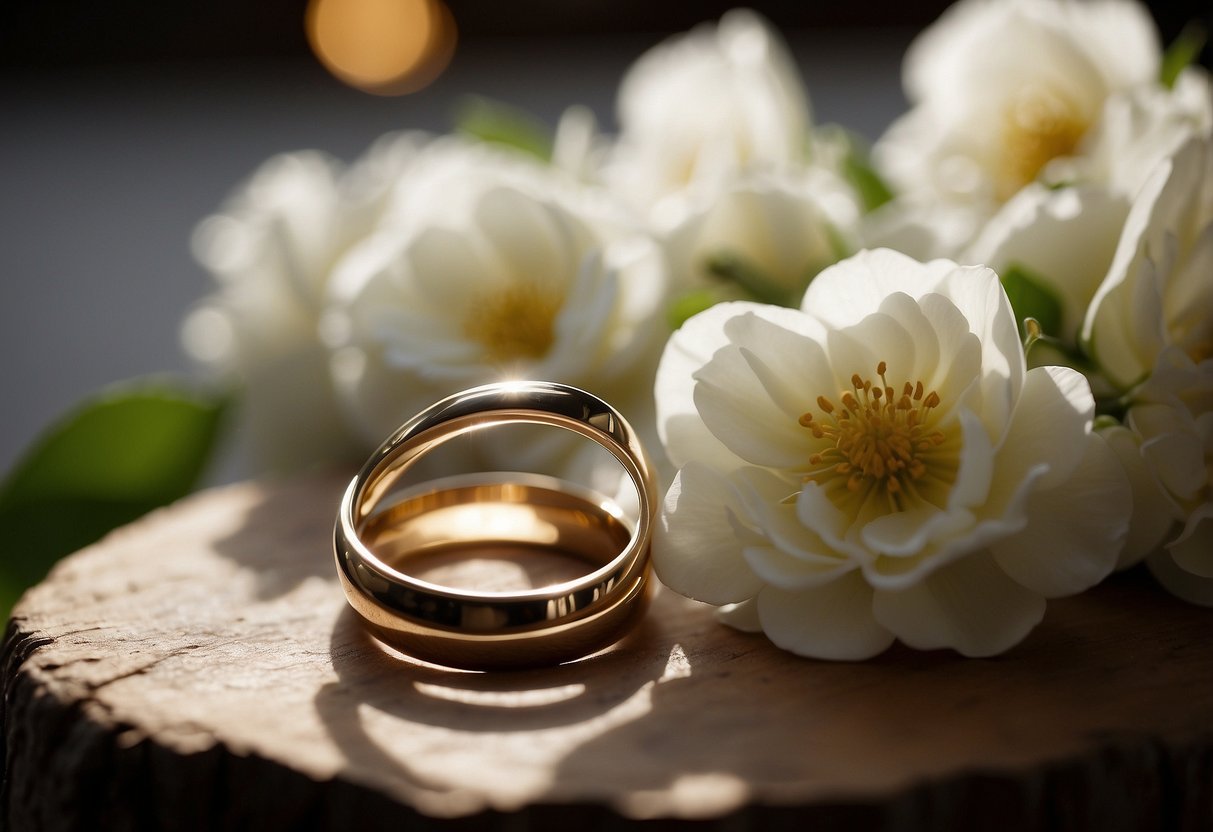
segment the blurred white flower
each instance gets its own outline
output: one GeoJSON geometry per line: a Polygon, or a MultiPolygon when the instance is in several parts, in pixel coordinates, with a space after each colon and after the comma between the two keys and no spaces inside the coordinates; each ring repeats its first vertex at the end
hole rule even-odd
{"type": "Polygon", "coordinates": [[[1099,182],[1125,198],[1134,199],[1158,163],[1174,154],[1193,135],[1209,136],[1213,129],[1213,89],[1208,71],[1193,65],[1182,72],[1171,90],[1156,84],[1147,84],[1110,96],[1105,103],[1099,119],[1082,143],[1081,154],[1056,160],[1047,171],[1051,182],[1099,182]]]}
{"type": "Polygon", "coordinates": [[[1084,322],[1083,335],[1087,350],[1106,375],[1123,390],[1144,381],[1165,348],[1174,345],[1199,363],[1213,355],[1213,211],[1213,138],[1198,135],[1191,137],[1176,154],[1156,166],[1133,203],[1107,275],[1093,299],[1084,322]]]}
{"type": "Polygon", "coordinates": [[[739,9],[728,12],[717,25],[705,24],[656,46],[637,60],[621,83],[617,105],[621,134],[604,172],[605,182],[635,208],[649,210],[662,227],[670,227],[682,219],[681,198],[688,190],[711,193],[738,172],[753,168],[781,168],[802,163],[806,156],[809,115],[808,102],[793,61],[779,35],[764,20],[751,11],[739,9]]]}
{"type": "Polygon", "coordinates": [[[812,276],[856,249],[860,208],[850,187],[821,168],[796,175],[753,174],[741,177],[722,189],[713,200],[704,202],[665,238],[675,292],[711,287],[720,298],[739,299],[755,298],[785,305],[797,305],[812,276]]]}
{"type": "MultiPolygon", "coordinates": [[[[1060,305],[1060,320],[1051,322],[1047,334],[1061,341],[1062,353],[1052,347],[1056,342],[1041,343],[1028,355],[1033,365],[1078,360],[1080,330],[1090,304],[1108,276],[1134,200],[1156,167],[1194,136],[1209,136],[1213,119],[1213,107],[1207,75],[1201,70],[1185,71],[1173,92],[1156,86],[1109,98],[1088,155],[1065,158],[1064,178],[1076,183],[1059,189],[1036,181],[1019,190],[985,225],[975,240],[961,256],[962,262],[985,264],[1005,278],[1018,273],[1053,295],[1060,305]]],[[[1091,378],[1103,393],[1107,383],[1091,378]]]]}
{"type": "Polygon", "coordinates": [[[919,255],[960,252],[1001,203],[1041,176],[1054,161],[1087,152],[1085,145],[1109,97],[1143,85],[1156,87],[1160,56],[1156,31],[1145,7],[1129,0],[1066,2],[1062,0],[960,0],[913,41],[904,63],[904,84],[913,109],[896,121],[874,148],[874,160],[905,199],[889,204],[873,218],[872,240],[902,245],[919,255]]]}
{"type": "Polygon", "coordinates": [[[1008,302],[993,271],[942,261],[921,264],[892,251],[863,252],[822,272],[810,286],[800,311],[748,303],[721,304],[689,320],[668,342],[656,379],[658,425],[667,453],[680,470],[666,499],[653,554],[658,575],[677,591],[714,604],[738,604],[725,617],[740,626],[759,625],[778,646],[808,656],[856,660],[881,652],[896,638],[918,649],[949,647],[974,656],[996,654],[1019,642],[1044,615],[1045,598],[1081,592],[1112,570],[1126,531],[1130,502],[1124,475],[1107,445],[1091,431],[1094,403],[1084,377],[1069,369],[1053,367],[1025,371],[1023,352],[1008,302]]]}
{"type": "Polygon", "coordinates": [[[197,360],[240,383],[242,412],[259,465],[285,471],[343,458],[356,447],[342,421],[329,383],[327,351],[316,332],[332,267],[340,256],[379,222],[396,180],[427,139],[417,133],[385,136],[351,169],[318,152],[291,153],[270,158],[230,199],[221,212],[204,220],[195,231],[193,246],[197,259],[213,274],[219,289],[188,316],[181,331],[186,350],[197,360]]]}
{"type": "MultiPolygon", "coordinates": [[[[596,197],[573,188],[553,171],[475,148],[448,154],[408,180],[399,209],[408,220],[359,244],[339,265],[331,290],[332,305],[324,327],[334,349],[332,371],[346,411],[370,442],[378,442],[412,414],[441,397],[478,384],[512,378],[539,378],[577,385],[613,401],[638,428],[651,423],[651,381],[665,328],[661,315],[667,290],[664,260],[656,243],[596,197]]],[[[532,449],[509,447],[507,460],[516,464],[532,449]]]]}

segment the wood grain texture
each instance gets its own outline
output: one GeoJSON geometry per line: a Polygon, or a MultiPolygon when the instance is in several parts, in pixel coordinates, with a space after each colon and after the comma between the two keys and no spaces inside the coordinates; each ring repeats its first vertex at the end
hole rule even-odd
{"type": "Polygon", "coordinates": [[[1213,829],[1213,616],[1163,595],[1144,575],[1121,576],[1085,596],[1052,603],[1044,623],[1024,643],[1000,658],[981,660],[895,648],[867,664],[832,664],[799,659],[716,623],[709,608],[660,591],[642,627],[613,651],[552,670],[493,674],[448,672],[387,654],[367,639],[346,610],[331,564],[330,533],[341,481],[315,479],[274,485],[246,484],[204,493],[143,519],[65,561],[16,607],[3,650],[3,779],[0,818],[10,830],[393,829],[449,823],[462,828],[613,827],[634,819],[678,819],[730,828],[1112,830],[1213,829]]]}

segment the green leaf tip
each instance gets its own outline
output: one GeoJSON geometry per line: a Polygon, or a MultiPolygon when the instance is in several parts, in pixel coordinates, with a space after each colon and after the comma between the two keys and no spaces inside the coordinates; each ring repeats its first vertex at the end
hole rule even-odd
{"type": "Polygon", "coordinates": [[[1207,40],[1208,33],[1204,25],[1197,21],[1190,21],[1182,30],[1165,52],[1160,65],[1159,81],[1166,89],[1171,89],[1184,69],[1197,60],[1207,40]]]}
{"type": "Polygon", "coordinates": [[[750,258],[737,252],[729,250],[720,250],[708,256],[704,262],[703,267],[707,274],[735,285],[756,301],[783,306],[792,306],[795,302],[790,291],[750,258]]]}
{"type": "Polygon", "coordinates": [[[667,310],[667,322],[671,330],[675,330],[679,328],[690,318],[716,304],[720,299],[716,293],[709,289],[701,289],[688,292],[678,297],[671,302],[667,310]]]}
{"type": "Polygon", "coordinates": [[[455,120],[456,131],[483,142],[508,147],[547,162],[551,159],[553,147],[551,132],[541,120],[526,111],[508,104],[477,96],[469,96],[462,99],[457,108],[455,120]]]}

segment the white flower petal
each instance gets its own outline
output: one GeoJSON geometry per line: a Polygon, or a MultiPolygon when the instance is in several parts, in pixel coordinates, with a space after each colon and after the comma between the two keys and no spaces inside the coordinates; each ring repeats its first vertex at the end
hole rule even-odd
{"type": "Polygon", "coordinates": [[[764,469],[746,466],[729,476],[744,507],[747,519],[757,528],[761,529],[764,537],[788,554],[801,560],[823,567],[836,565],[841,557],[838,551],[801,523],[796,500],[788,499],[796,495],[801,486],[799,482],[791,482],[764,469]]]}
{"type": "Polygon", "coordinates": [[[759,617],[757,599],[755,598],[740,602],[720,607],[716,613],[717,620],[727,625],[746,633],[758,633],[762,631],[762,626],[759,617]]]}
{"type": "MultiPolygon", "coordinates": [[[[891,248],[923,261],[946,258],[969,260],[960,256],[965,246],[977,233],[984,218],[983,213],[965,204],[949,204],[929,194],[899,195],[863,217],[861,223],[861,236],[870,246],[891,248]]],[[[925,112],[910,112],[895,120],[880,143],[873,148],[873,160],[879,168],[887,173],[899,163],[912,169],[921,158],[921,152],[915,148],[906,153],[892,146],[897,134],[912,134],[924,124],[925,112]],[[898,154],[908,158],[897,160],[898,154]]],[[[926,142],[915,141],[908,144],[918,145],[926,142]]]]}
{"type": "Polygon", "coordinates": [[[1177,407],[1148,403],[1132,406],[1128,416],[1129,426],[1144,438],[1140,447],[1141,454],[1162,485],[1173,495],[1182,500],[1190,501],[1198,499],[1202,490],[1208,486],[1210,476],[1201,439],[1182,417],[1186,412],[1177,407]]]}
{"type": "Polygon", "coordinates": [[[998,478],[1017,482],[1025,469],[1043,461],[1049,464],[1049,472],[1039,484],[1039,488],[1053,488],[1068,478],[1079,463],[1086,449],[1084,444],[1075,440],[1087,431],[1094,414],[1094,400],[1087,380],[1080,372],[1067,368],[1051,366],[1036,368],[1028,372],[1020,399],[1007,432],[998,450],[998,478]]]}
{"type": "Polygon", "coordinates": [[[1187,602],[1207,607],[1213,607],[1213,579],[1201,577],[1178,566],[1169,551],[1163,550],[1154,553],[1147,557],[1146,562],[1155,579],[1170,593],[1187,602]]]}
{"type": "Polygon", "coordinates": [[[916,552],[905,554],[880,554],[863,565],[865,577],[874,588],[882,590],[899,591],[916,584],[932,572],[980,548],[994,535],[985,527],[974,528],[975,518],[971,512],[961,509],[943,512],[932,526],[931,534],[939,540],[930,540],[916,552]]]}
{"type": "Polygon", "coordinates": [[[1197,132],[1172,156],[1159,162],[1135,196],[1108,274],[1096,293],[1087,312],[1082,335],[1089,353],[1096,358],[1105,374],[1117,385],[1126,388],[1137,383],[1150,371],[1165,346],[1184,337],[1189,327],[1185,320],[1194,308],[1206,309],[1213,296],[1206,270],[1191,270],[1187,267],[1209,257],[1208,241],[1201,242],[1200,232],[1213,223],[1213,186],[1208,172],[1213,166],[1213,141],[1207,131],[1197,132]]]}
{"type": "Polygon", "coordinates": [[[840,660],[861,660],[880,654],[893,643],[893,636],[875,620],[872,610],[872,590],[856,571],[821,586],[792,592],[770,587],[763,588],[757,599],[758,611],[763,630],[775,645],[796,654],[813,658],[840,660]]]}
{"type": "Polygon", "coordinates": [[[1100,435],[1089,434],[1083,444],[1086,449],[1081,462],[1071,476],[1054,488],[1040,488],[1028,500],[1028,524],[1019,534],[990,544],[990,548],[998,564],[1011,578],[1047,598],[1076,594],[1098,583],[1112,571],[1127,532],[1132,506],[1128,482],[1115,456],[1100,435]]]}
{"type": "Polygon", "coordinates": [[[742,552],[746,562],[757,576],[768,585],[785,590],[793,591],[821,585],[837,579],[839,575],[856,568],[843,559],[823,559],[805,560],[788,553],[773,544],[746,546],[742,552]]]}
{"type": "Polygon", "coordinates": [[[1147,6],[1138,3],[1105,0],[1083,4],[1080,8],[1067,9],[1082,25],[1082,45],[1093,57],[1115,87],[1128,87],[1153,80],[1161,58],[1161,48],[1156,27],[1147,6]]]}
{"type": "MultiPolygon", "coordinates": [[[[731,344],[718,350],[707,364],[695,373],[694,401],[701,418],[715,437],[737,456],[753,464],[775,468],[802,467],[812,454],[812,434],[798,422],[799,414],[786,413],[774,399],[762,381],[774,375],[761,366],[761,358],[743,347],[731,344]],[[759,373],[753,372],[755,364],[761,368],[759,373]]],[[[776,395],[784,392],[776,388],[776,395]]]]}
{"type": "Polygon", "coordinates": [[[578,247],[573,238],[573,230],[566,218],[562,218],[545,203],[510,187],[495,187],[481,196],[475,209],[476,224],[490,248],[499,259],[499,267],[510,282],[529,281],[548,281],[554,277],[567,279],[576,271],[578,247]]]}
{"type": "Polygon", "coordinates": [[[553,323],[553,342],[536,373],[548,378],[569,378],[580,368],[599,370],[598,363],[614,348],[623,354],[626,344],[612,344],[606,333],[617,323],[616,311],[620,297],[620,285],[615,273],[603,267],[601,251],[595,248],[586,253],[569,282],[565,299],[553,323]]]}
{"type": "Polygon", "coordinates": [[[995,458],[994,449],[985,427],[969,409],[958,414],[963,439],[957,476],[949,496],[948,509],[973,508],[987,503],[995,472],[995,458]]]}
{"type": "Polygon", "coordinates": [[[821,345],[825,332],[816,320],[795,311],[766,307],[763,314],[741,314],[725,322],[724,329],[731,343],[739,345],[760,359],[752,363],[773,402],[786,414],[797,418],[816,400],[813,391],[830,388],[834,383],[833,373],[821,345]]]}
{"type": "Polygon", "coordinates": [[[896,557],[918,554],[938,531],[950,525],[953,516],[933,505],[923,503],[915,507],[882,516],[865,525],[861,534],[864,544],[876,552],[896,557]]]}
{"type": "Polygon", "coordinates": [[[1128,535],[1118,557],[1117,568],[1122,569],[1136,564],[1162,543],[1168,532],[1181,517],[1176,506],[1167,496],[1140,453],[1139,441],[1130,430],[1120,425],[1103,430],[1100,434],[1116,456],[1127,477],[1132,493],[1132,513],[1128,535]]]}
{"type": "MultiPolygon", "coordinates": [[[[731,343],[731,337],[748,338],[752,327],[742,321],[750,316],[775,326],[766,328],[766,335],[777,340],[770,342],[778,345],[787,334],[775,331],[779,329],[812,337],[820,332],[820,325],[799,311],[747,302],[720,303],[686,321],[668,340],[657,371],[655,390],[659,436],[671,461],[678,467],[692,459],[708,463],[723,471],[738,467],[745,462],[725,447],[705,425],[695,404],[695,373],[710,361],[717,350],[731,343]]],[[[762,326],[756,323],[752,328],[757,331],[762,326]]]]}
{"type": "Polygon", "coordinates": [[[1213,503],[1205,502],[1188,516],[1182,535],[1167,547],[1177,566],[1184,570],[1202,578],[1213,579],[1213,503]]]}
{"type": "Polygon", "coordinates": [[[880,387],[880,380],[877,374],[877,365],[883,361],[887,367],[886,378],[899,391],[904,381],[914,381],[913,372],[919,362],[914,338],[896,318],[882,312],[874,312],[859,323],[844,330],[829,333],[827,342],[830,350],[830,358],[836,375],[843,389],[850,388],[850,380],[854,373],[880,387]]]}
{"type": "Polygon", "coordinates": [[[1001,426],[996,422],[1000,417],[1005,418],[1018,399],[1024,382],[1025,360],[1018,328],[1010,304],[998,278],[992,270],[982,267],[962,267],[945,274],[937,291],[948,297],[964,316],[979,339],[982,347],[982,378],[984,419],[994,435],[1001,433],[1001,426]]]}
{"type": "MultiPolygon", "coordinates": [[[[922,380],[927,390],[937,392],[941,398],[940,412],[945,414],[954,409],[967,407],[982,411],[982,384],[973,382],[981,378],[983,350],[979,338],[971,331],[969,322],[950,299],[937,293],[929,293],[921,298],[917,304],[933,329],[940,359],[933,365],[922,367],[921,374],[913,380],[922,380]]],[[[997,430],[999,424],[989,426],[991,430],[997,430]]]]}
{"type": "Polygon", "coordinates": [[[425,315],[461,320],[470,305],[482,300],[485,287],[499,278],[482,258],[479,248],[469,244],[468,235],[452,229],[437,227],[426,227],[404,241],[400,257],[408,263],[410,280],[397,278],[393,283],[392,289],[412,294],[410,310],[425,315]]]}
{"type": "MultiPolygon", "coordinates": [[[[895,320],[906,333],[913,345],[914,357],[913,363],[899,359],[897,366],[904,367],[906,375],[902,381],[915,382],[921,379],[928,387],[940,365],[941,354],[952,357],[952,352],[941,350],[940,339],[935,323],[926,315],[919,302],[903,292],[894,292],[882,301],[879,311],[895,320]]],[[[964,335],[969,335],[967,324],[962,321],[964,335]]],[[[976,344],[978,358],[981,348],[976,344]]]]}
{"type": "Polygon", "coordinates": [[[901,292],[915,298],[935,290],[944,275],[956,268],[956,264],[945,260],[921,263],[899,252],[888,249],[864,250],[822,271],[811,283],[800,307],[833,328],[852,326],[880,308],[881,303],[892,293],[901,292]]]}
{"type": "MultiPolygon", "coordinates": [[[[803,525],[834,550],[861,561],[869,556],[857,540],[858,532],[853,516],[843,512],[816,482],[805,483],[796,502],[797,516],[803,525]]],[[[833,487],[845,489],[845,484],[836,481],[833,487]]]]}
{"type": "Polygon", "coordinates": [[[662,515],[656,529],[652,547],[653,566],[661,581],[682,595],[715,604],[733,603],[755,596],[763,583],[747,565],[741,553],[743,542],[738,539],[734,524],[739,523],[740,507],[737,495],[725,478],[703,465],[691,462],[679,471],[665,498],[662,515]]]}
{"type": "Polygon", "coordinates": [[[717,305],[691,318],[672,334],[665,347],[657,371],[654,394],[657,412],[657,424],[659,437],[671,462],[679,468],[694,459],[722,471],[738,467],[745,463],[724,446],[705,425],[694,402],[695,373],[709,361],[717,350],[730,343],[723,326],[731,317],[758,308],[757,304],[739,302],[717,305]]]}
{"type": "MultiPolygon", "coordinates": [[[[853,374],[859,374],[862,379],[872,379],[881,357],[869,344],[865,337],[866,329],[862,323],[842,330],[829,330],[825,341],[826,347],[835,376],[833,388],[818,392],[830,398],[838,396],[840,392],[850,390],[852,385],[851,380],[853,374]]],[[[887,316],[881,315],[879,321],[888,324],[893,320],[887,316]]],[[[879,327],[873,327],[873,332],[879,327]]]]}
{"type": "Polygon", "coordinates": [[[975,657],[996,655],[1019,643],[1042,618],[1045,610],[1044,598],[1013,581],[998,567],[989,552],[978,552],[963,558],[935,572],[910,588],[897,592],[877,589],[873,607],[877,620],[905,643],[918,649],[952,648],[967,656],[975,657]]]}

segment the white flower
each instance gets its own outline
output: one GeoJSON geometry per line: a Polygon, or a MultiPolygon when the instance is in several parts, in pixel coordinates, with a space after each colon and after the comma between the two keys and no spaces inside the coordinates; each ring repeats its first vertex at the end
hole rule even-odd
{"type": "Polygon", "coordinates": [[[1100,182],[1124,197],[1131,199],[1136,196],[1153,170],[1162,160],[1171,156],[1193,135],[1209,136],[1213,129],[1213,94],[1209,73],[1199,66],[1184,69],[1171,90],[1156,84],[1147,84],[1110,96],[1105,103],[1099,119],[1083,143],[1081,155],[1056,160],[1048,170],[1052,182],[1100,182]]]}
{"type": "Polygon", "coordinates": [[[1213,356],[1198,362],[1176,346],[1165,347],[1148,380],[1133,392],[1124,425],[1106,432],[1129,476],[1134,493],[1134,513],[1129,544],[1121,558],[1122,567],[1149,555],[1148,563],[1163,584],[1175,594],[1193,602],[1213,606],[1213,356]]]}
{"type": "Polygon", "coordinates": [[[1129,209],[1129,200],[1102,185],[1082,185],[1055,190],[1034,183],[1017,193],[991,220],[963,257],[963,262],[984,264],[1002,275],[1013,267],[1027,271],[1060,301],[1062,314],[1060,331],[1047,333],[1076,346],[1088,305],[1107,274],[1129,209]]]}
{"type": "Polygon", "coordinates": [[[791,58],[777,33],[752,11],[736,10],[727,13],[716,26],[706,24],[662,43],[638,59],[621,83],[617,105],[621,136],[604,174],[611,187],[636,207],[649,210],[667,227],[681,219],[676,200],[661,205],[663,198],[691,189],[710,192],[737,172],[755,167],[779,168],[804,161],[809,119],[808,103],[791,58]]]}
{"type": "Polygon", "coordinates": [[[740,178],[727,186],[712,200],[702,204],[668,235],[665,241],[675,289],[683,291],[712,285],[733,298],[759,297],[788,305],[797,304],[812,276],[854,249],[860,213],[854,194],[844,182],[819,169],[792,176],[754,174],[740,178]],[[738,284],[721,283],[731,267],[747,272],[738,284]],[[761,285],[741,291],[749,277],[761,285]]]}
{"type": "Polygon", "coordinates": [[[822,272],[809,287],[800,311],[747,303],[721,304],[691,319],[669,340],[658,372],[656,394],[661,439],[679,472],[667,496],[653,554],[657,574],[675,590],[713,604],[742,604],[729,614],[741,625],[756,622],[781,647],[809,656],[857,660],[881,652],[896,638],[919,649],[951,647],[967,655],[993,655],[1019,642],[1044,614],[1045,598],[1075,593],[1095,584],[1111,570],[1126,530],[1130,492],[1115,458],[1091,427],[1094,402],[1082,374],[1057,366],[1026,371],[1015,322],[995,273],[942,260],[924,264],[884,250],[861,253],[822,272]]]}
{"type": "Polygon", "coordinates": [[[1127,0],[1064,2],[1060,0],[961,0],[915,40],[904,61],[904,81],[913,109],[894,123],[874,149],[874,160],[906,200],[886,207],[873,221],[875,240],[915,243],[918,250],[958,253],[998,206],[1043,173],[1056,160],[1080,154],[1109,97],[1142,85],[1156,85],[1160,57],[1156,33],[1145,7],[1127,0]]]}
{"type": "Polygon", "coordinates": [[[332,266],[343,253],[379,222],[396,180],[426,139],[410,134],[382,138],[358,164],[346,171],[336,160],[312,151],[272,157],[236,192],[221,212],[201,222],[194,236],[195,256],[215,275],[218,291],[189,315],[181,333],[187,349],[196,359],[241,383],[242,411],[259,464],[278,469],[296,469],[345,457],[355,447],[349,431],[343,425],[328,378],[328,354],[316,331],[332,266]]]}
{"type": "MultiPolygon", "coordinates": [[[[406,223],[367,239],[342,261],[335,276],[326,330],[335,348],[333,373],[349,415],[370,441],[378,441],[417,411],[437,399],[474,385],[510,378],[539,378],[578,385],[612,401],[638,426],[652,421],[649,389],[664,329],[665,268],[659,247],[599,201],[577,190],[546,169],[512,163],[503,157],[477,151],[432,167],[407,181],[406,223]]],[[[526,448],[511,448],[504,458],[516,463],[526,448]]]]}
{"type": "Polygon", "coordinates": [[[1174,345],[1199,362],[1213,355],[1213,260],[1213,139],[1206,135],[1192,137],[1175,155],[1155,167],[1133,204],[1108,273],[1091,304],[1082,329],[1087,348],[1105,374],[1124,390],[1144,380],[1166,346],[1174,345]]]}

